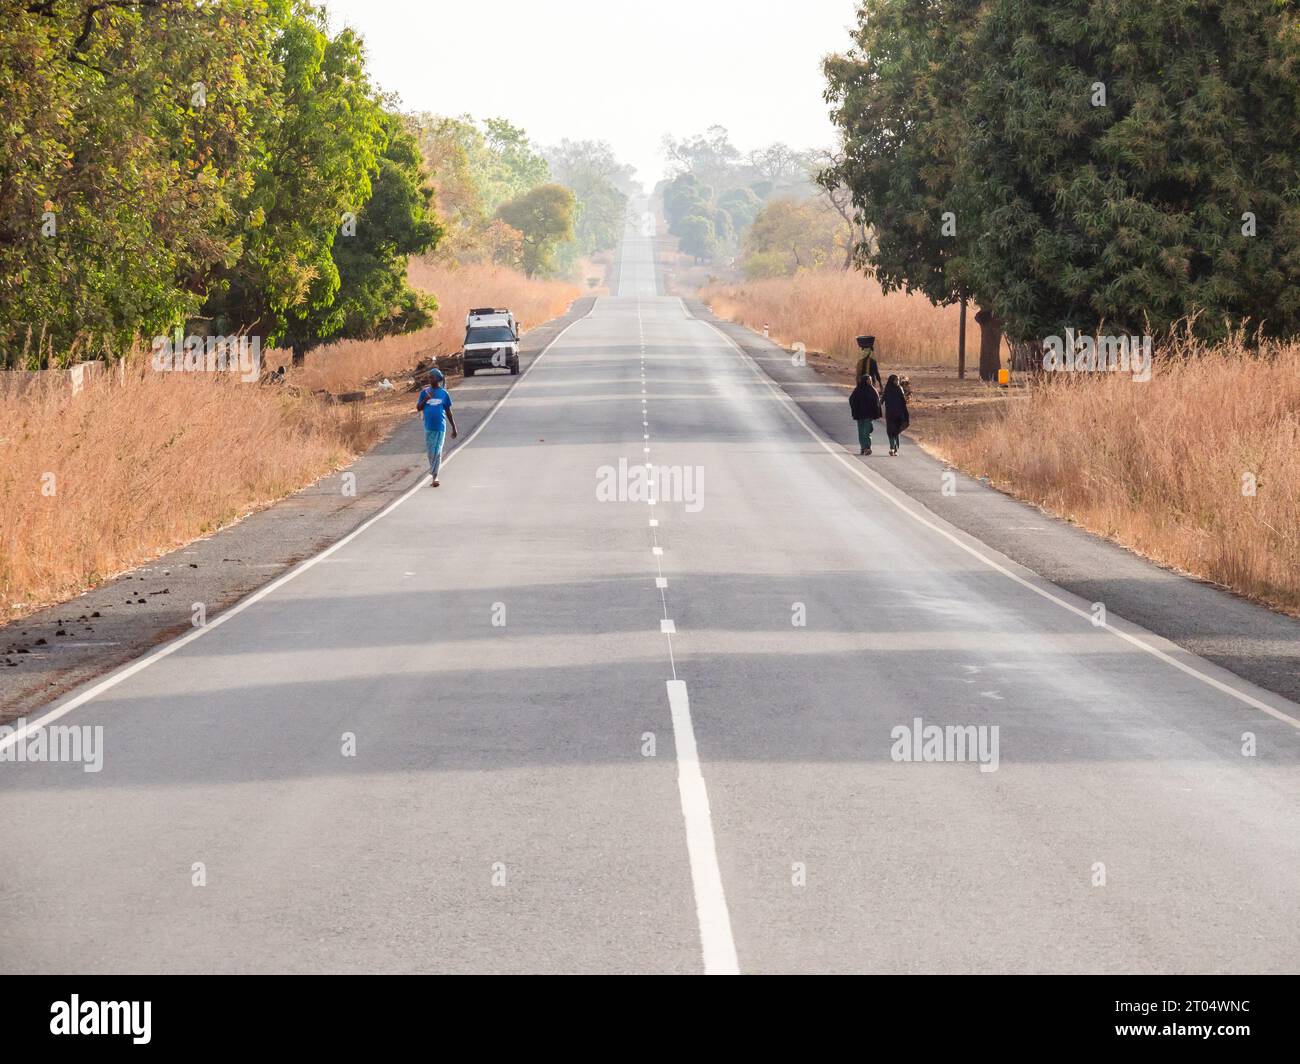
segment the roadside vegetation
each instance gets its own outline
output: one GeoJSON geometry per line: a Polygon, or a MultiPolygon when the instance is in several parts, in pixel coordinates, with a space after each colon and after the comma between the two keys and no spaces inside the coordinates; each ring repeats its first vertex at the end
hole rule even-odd
{"type": "Polygon", "coordinates": [[[151,372],[146,361],[128,366],[123,380],[116,372],[94,378],[72,399],[65,377],[34,381],[23,387],[0,380],[0,621],[22,616],[45,604],[70,597],[108,577],[208,533],[319,478],[374,442],[377,428],[353,406],[330,406],[286,390],[251,387],[228,375],[151,372]]]}
{"type": "Polygon", "coordinates": [[[404,113],[376,86],[361,39],[347,27],[331,31],[323,6],[304,0],[51,1],[17,6],[0,26],[0,601],[0,619],[76,592],[306,485],[369,447],[393,421],[323,397],[408,373],[421,360],[458,351],[470,306],[509,305],[528,327],[560,314],[594,279],[591,260],[617,246],[633,176],[603,142],[569,141],[543,148],[506,119],[404,113]],[[215,337],[256,340],[265,372],[285,366],[284,380],[245,381],[230,371],[159,372],[152,357],[163,338],[206,343],[215,337]],[[91,360],[104,367],[74,398],[65,368],[91,360]]]}
{"type": "Polygon", "coordinates": [[[824,187],[847,189],[872,239],[859,246],[857,260],[886,286],[921,292],[940,304],[967,298],[976,309],[986,344],[981,376],[996,376],[998,338],[1006,335],[1017,369],[1037,367],[1046,337],[1085,334],[1170,336],[1189,322],[1200,340],[1222,341],[1245,323],[1248,336],[1287,337],[1300,332],[1300,92],[1300,14],[1271,0],[1232,0],[1207,9],[1136,2],[1025,4],[1008,1],[934,9],[905,0],[869,0],[861,9],[850,52],[826,60],[827,95],[843,144],[838,161],[820,175],[824,187]]]}
{"type": "Polygon", "coordinates": [[[670,231],[678,239],[680,249],[700,263],[706,262],[724,271],[732,269],[748,233],[770,204],[817,193],[813,182],[819,153],[794,150],[780,141],[744,154],[731,142],[728,130],[715,124],[704,132],[680,138],[665,136],[663,148],[674,174],[655,187],[670,231]]]}
{"type": "Polygon", "coordinates": [[[117,359],[198,318],[216,335],[255,334],[264,346],[307,347],[344,336],[380,336],[428,323],[434,306],[405,286],[405,256],[432,250],[440,235],[413,138],[369,77],[360,39],[347,28],[331,35],[322,9],[302,0],[106,4],[58,0],[15,7],[0,26],[0,116],[5,148],[0,161],[0,365],[32,369],[90,358],[117,359]]]}
{"type": "Polygon", "coordinates": [[[1300,137],[1300,19],[1289,5],[1239,0],[1203,10],[1136,3],[1027,5],[1005,1],[932,10],[903,0],[867,0],[849,53],[827,59],[828,99],[843,139],[839,159],[819,177],[824,188],[845,190],[871,238],[858,244],[854,260],[888,288],[917,292],[942,305],[968,298],[981,328],[980,377],[994,379],[1004,339],[1028,392],[963,431],[930,438],[939,453],[1001,487],[1162,561],[1288,610],[1300,605],[1296,463],[1300,410],[1300,164],[1294,148],[1300,137]],[[1052,337],[1148,336],[1157,360],[1148,381],[1127,372],[1064,371],[1044,359],[1052,337]]]}
{"type": "Polygon", "coordinates": [[[801,341],[808,351],[822,352],[849,368],[861,356],[854,338],[863,333],[875,334],[877,354],[884,369],[900,366],[957,366],[958,307],[937,307],[922,296],[900,292],[886,293],[868,275],[837,269],[804,270],[787,277],[767,277],[730,284],[717,283],[701,288],[699,295],[717,314],[760,332],[768,325],[772,338],[787,347],[801,341]]]}
{"type": "Polygon", "coordinates": [[[1235,590],[1300,617],[1300,421],[1300,345],[1294,342],[1251,350],[1235,338],[1209,349],[1186,341],[1145,386],[1115,374],[1089,380],[1060,374],[996,409],[982,423],[966,431],[943,433],[928,442],[932,450],[972,474],[988,476],[994,485],[1163,563],[1235,590]]]}

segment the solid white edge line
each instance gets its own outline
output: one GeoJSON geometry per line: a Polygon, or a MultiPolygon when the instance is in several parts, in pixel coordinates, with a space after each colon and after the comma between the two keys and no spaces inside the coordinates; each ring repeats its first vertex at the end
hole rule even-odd
{"type": "Polygon", "coordinates": [[[707,791],[700,767],[691,717],[686,682],[679,680],[666,681],[675,741],[679,794],[685,824],[688,855],[697,913],[705,975],[739,975],[739,965],[717,855],[707,791]]]}
{"type": "MultiPolygon", "coordinates": [[[[826,439],[822,433],[807,422],[796,404],[737,342],[711,322],[700,318],[694,318],[711,329],[738,353],[749,368],[780,399],[791,415],[818,444],[854,475],[874,491],[912,519],[935,532],[985,565],[1060,607],[1092,623],[1092,614],[1013,572],[918,513],[876,483],[854,463],[850,462],[839,447],[826,439]]],[[[1095,625],[1211,687],[1300,730],[1300,720],[1183,662],[1132,634],[1115,627],[1108,621],[1103,625],[1095,625]]]]}
{"type": "MultiPolygon", "coordinates": [[[[159,647],[150,653],[120,669],[80,694],[59,705],[0,740],[0,752],[14,745],[31,732],[59,719],[156,662],[168,656],[230,620],[342,548],[392,512],[430,483],[430,476],[426,473],[405,493],[344,537],[243,599],[204,625],[159,647]]],[[[486,426],[511,397],[516,389],[549,351],[572,327],[590,316],[595,304],[592,309],[563,328],[544,347],[465,439],[442,460],[444,466],[462,452],[486,426]]]]}

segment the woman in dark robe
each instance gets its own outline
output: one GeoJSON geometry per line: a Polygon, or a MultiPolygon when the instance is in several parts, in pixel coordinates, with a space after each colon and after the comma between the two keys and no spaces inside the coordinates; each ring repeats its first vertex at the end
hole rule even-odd
{"type": "Polygon", "coordinates": [[[857,423],[861,455],[871,455],[871,441],[872,421],[883,416],[878,395],[869,376],[864,376],[859,379],[849,398],[851,413],[857,423]]]}
{"type": "Polygon", "coordinates": [[[896,456],[899,450],[901,433],[907,428],[910,422],[905,395],[896,375],[890,374],[883,392],[882,401],[891,456],[896,456]]]}

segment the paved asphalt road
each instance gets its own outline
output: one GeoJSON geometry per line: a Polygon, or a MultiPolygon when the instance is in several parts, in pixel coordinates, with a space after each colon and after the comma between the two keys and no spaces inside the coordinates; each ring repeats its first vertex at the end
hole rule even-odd
{"type": "Polygon", "coordinates": [[[1089,608],[942,522],[870,471],[870,463],[820,440],[737,349],[676,299],[657,296],[649,238],[638,224],[626,238],[618,291],[562,334],[445,468],[442,488],[421,487],[322,556],[187,638],[53,707],[58,725],[103,726],[102,771],[71,764],[0,763],[0,967],[8,971],[1290,971],[1300,956],[1300,709],[1114,617],[1094,627],[1089,608]],[[926,726],[969,726],[974,748],[942,750],[948,761],[899,760],[916,717],[926,726]],[[658,471],[655,505],[638,497],[646,460],[658,471]]]}

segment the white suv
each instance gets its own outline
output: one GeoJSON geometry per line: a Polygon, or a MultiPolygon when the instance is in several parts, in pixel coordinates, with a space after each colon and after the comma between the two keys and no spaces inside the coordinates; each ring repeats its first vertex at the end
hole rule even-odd
{"type": "Polygon", "coordinates": [[[519,328],[510,309],[481,308],[472,310],[467,316],[466,332],[462,353],[463,374],[467,379],[480,369],[508,369],[513,376],[520,372],[519,355],[519,328]]]}

